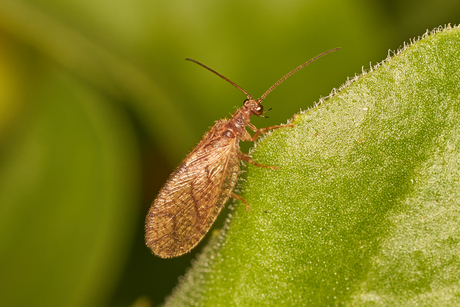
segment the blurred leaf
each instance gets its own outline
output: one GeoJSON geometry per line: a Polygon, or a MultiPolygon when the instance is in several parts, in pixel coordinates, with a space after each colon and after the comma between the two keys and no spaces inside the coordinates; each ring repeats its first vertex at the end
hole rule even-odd
{"type": "Polygon", "coordinates": [[[252,205],[250,214],[240,202],[231,221],[204,251],[168,302],[168,306],[275,306],[367,305],[372,306],[454,306],[460,304],[459,270],[460,262],[460,149],[460,28],[450,29],[425,37],[345,87],[330,99],[293,119],[296,127],[277,130],[258,145],[253,154],[255,160],[267,165],[279,165],[279,171],[250,166],[241,188],[243,197],[252,205]]]}
{"type": "MultiPolygon", "coordinates": [[[[138,64],[119,55],[117,50],[108,48],[101,43],[93,41],[88,34],[82,33],[44,10],[37,5],[26,3],[20,0],[2,0],[0,4],[0,27],[14,36],[40,52],[44,56],[51,59],[62,67],[91,85],[101,92],[124,101],[130,104],[143,123],[160,143],[176,151],[182,148],[181,144],[175,141],[173,136],[179,133],[186,137],[190,135],[190,130],[185,123],[186,119],[183,112],[172,103],[171,96],[162,89],[160,80],[164,77],[157,71],[156,75],[151,71],[147,72],[140,68],[138,64]],[[165,119],[176,117],[174,129],[166,129],[171,123],[165,119]]],[[[164,146],[159,148],[162,151],[164,146]]]]}
{"type": "Polygon", "coordinates": [[[16,123],[15,132],[2,152],[2,159],[0,163],[0,192],[1,198],[0,217],[0,272],[1,306],[97,306],[106,299],[119,273],[120,265],[125,260],[127,248],[136,214],[138,165],[136,161],[137,157],[128,122],[120,115],[116,108],[109,106],[104,99],[78,84],[61,72],[51,70],[35,80],[38,90],[28,97],[28,109],[16,123]]]}

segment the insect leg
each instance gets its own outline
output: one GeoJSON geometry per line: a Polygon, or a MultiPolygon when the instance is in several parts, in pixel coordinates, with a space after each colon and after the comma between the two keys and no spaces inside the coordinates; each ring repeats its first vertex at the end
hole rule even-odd
{"type": "Polygon", "coordinates": [[[267,166],[256,162],[248,155],[244,153],[240,152],[240,158],[250,163],[259,167],[268,168],[276,170],[278,170],[278,167],[272,166],[267,166]]]}
{"type": "Polygon", "coordinates": [[[285,125],[277,125],[263,128],[257,129],[253,124],[249,123],[247,126],[252,130],[255,132],[250,141],[256,141],[260,134],[265,133],[265,131],[272,130],[285,127],[293,127],[295,126],[291,124],[285,125]]]}
{"type": "Polygon", "coordinates": [[[240,200],[245,203],[247,211],[249,212],[250,210],[249,204],[244,200],[244,198],[232,192],[230,195],[230,197],[234,198],[235,199],[240,200]]]}

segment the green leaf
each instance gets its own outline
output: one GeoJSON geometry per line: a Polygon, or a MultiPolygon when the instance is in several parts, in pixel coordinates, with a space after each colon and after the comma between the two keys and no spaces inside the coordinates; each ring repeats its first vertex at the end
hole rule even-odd
{"type": "Polygon", "coordinates": [[[277,165],[279,170],[275,171],[249,165],[241,183],[241,195],[251,204],[251,211],[247,213],[244,205],[239,203],[222,231],[211,242],[167,302],[167,306],[253,306],[258,305],[283,306],[370,305],[375,306],[460,305],[460,141],[460,29],[448,27],[424,37],[345,86],[326,101],[294,118],[295,127],[279,129],[259,143],[253,153],[254,160],[267,165],[277,165]]]}

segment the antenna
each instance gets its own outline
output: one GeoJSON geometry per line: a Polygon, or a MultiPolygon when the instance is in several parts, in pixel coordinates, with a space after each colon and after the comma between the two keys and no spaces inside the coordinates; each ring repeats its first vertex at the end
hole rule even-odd
{"type": "Polygon", "coordinates": [[[199,65],[212,72],[226,81],[234,86],[241,91],[246,95],[248,99],[253,99],[251,95],[249,94],[243,89],[235,83],[229,79],[212,69],[205,65],[193,59],[187,58],[186,59],[186,60],[191,61],[199,65]]]}
{"type": "MultiPolygon", "coordinates": [[[[335,51],[341,49],[340,47],[332,49],[327,51],[320,54],[304,63],[288,73],[279,80],[273,85],[258,99],[258,104],[273,90],[285,80],[293,74],[309,64],[314,61],[326,55],[327,54],[335,51]]],[[[253,99],[251,95],[249,94],[243,89],[238,85],[229,79],[214,70],[203,64],[193,59],[187,58],[185,60],[191,61],[199,65],[215,74],[223,79],[241,91],[246,95],[248,99],[253,99]]]]}
{"type": "Polygon", "coordinates": [[[341,49],[340,47],[332,49],[331,49],[325,52],[324,52],[317,56],[309,60],[296,68],[288,73],[279,80],[266,91],[258,100],[259,103],[273,90],[285,80],[293,74],[309,64],[314,61],[326,55],[327,54],[335,51],[341,49]]]}

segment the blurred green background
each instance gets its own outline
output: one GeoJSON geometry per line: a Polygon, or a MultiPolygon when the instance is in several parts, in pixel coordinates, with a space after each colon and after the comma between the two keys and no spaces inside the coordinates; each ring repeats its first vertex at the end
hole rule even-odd
{"type": "Polygon", "coordinates": [[[95,0],[0,0],[0,277],[0,306],[153,306],[161,303],[173,288],[203,244],[187,255],[176,259],[164,260],[153,256],[143,243],[143,225],[146,211],[167,177],[216,120],[230,115],[245,99],[244,95],[218,77],[183,59],[191,57],[204,63],[226,76],[257,97],[288,71],[320,53],[334,47],[344,48],[316,62],[294,76],[267,97],[263,105],[273,108],[269,119],[257,118],[252,121],[258,128],[283,123],[301,109],[305,109],[356,74],[387,57],[389,50],[395,50],[411,39],[441,25],[460,21],[460,2],[455,0],[427,1],[289,1],[167,1],[143,0],[121,1],[95,0]]]}

